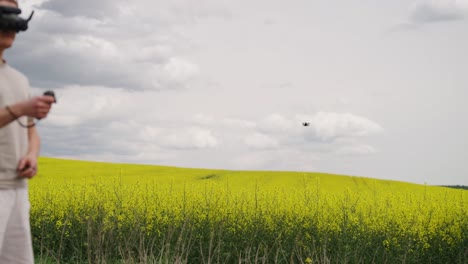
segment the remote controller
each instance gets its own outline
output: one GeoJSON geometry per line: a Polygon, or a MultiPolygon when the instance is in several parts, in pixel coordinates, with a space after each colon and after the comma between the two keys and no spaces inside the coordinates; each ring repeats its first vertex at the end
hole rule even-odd
{"type": "Polygon", "coordinates": [[[52,96],[54,99],[54,103],[57,103],[56,96],[55,98],[55,93],[53,91],[49,90],[43,93],[45,94],[42,95],[47,96],[52,96]]]}

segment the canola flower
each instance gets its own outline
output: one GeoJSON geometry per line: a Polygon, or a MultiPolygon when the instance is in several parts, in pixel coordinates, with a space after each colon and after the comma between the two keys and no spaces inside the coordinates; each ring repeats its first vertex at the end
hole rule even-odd
{"type": "Polygon", "coordinates": [[[82,162],[41,158],[41,175],[30,183],[31,220],[36,256],[62,263],[111,263],[119,261],[126,263],[378,263],[466,263],[468,258],[468,191],[354,177],[308,173],[266,172],[241,172],[214,170],[199,170],[162,167],[82,162]]]}

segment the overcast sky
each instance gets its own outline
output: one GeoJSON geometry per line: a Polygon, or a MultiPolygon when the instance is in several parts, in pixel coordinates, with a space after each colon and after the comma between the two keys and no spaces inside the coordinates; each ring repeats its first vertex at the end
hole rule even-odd
{"type": "Polygon", "coordinates": [[[15,46],[5,54],[7,61],[29,77],[34,96],[48,89],[54,89],[59,100],[49,117],[39,123],[39,129],[43,139],[42,155],[87,160],[243,170],[281,170],[326,172],[431,184],[468,184],[468,102],[468,51],[468,0],[373,1],[303,0],[133,0],[24,0],[20,2],[25,17],[34,9],[35,15],[27,32],[18,34],[15,46]],[[301,122],[309,122],[311,126],[303,127],[301,122]]]}

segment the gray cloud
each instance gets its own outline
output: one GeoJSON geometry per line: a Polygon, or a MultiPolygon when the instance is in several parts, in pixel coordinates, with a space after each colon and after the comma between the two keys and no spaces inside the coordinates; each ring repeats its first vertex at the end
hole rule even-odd
{"type": "Polygon", "coordinates": [[[119,12],[119,1],[111,0],[101,0],[97,1],[89,0],[82,0],[78,1],[70,0],[52,0],[46,2],[41,5],[42,8],[54,11],[61,14],[65,16],[82,16],[99,19],[103,19],[108,17],[119,12]]]}
{"type": "Polygon", "coordinates": [[[205,17],[228,17],[228,13],[219,3],[208,0],[195,4],[190,1],[158,1],[155,9],[149,8],[157,3],[150,1],[140,1],[136,3],[125,1],[87,1],[51,0],[36,4],[36,15],[28,32],[19,36],[16,44],[10,55],[11,61],[27,75],[33,85],[44,87],[58,87],[71,84],[86,86],[94,85],[141,90],[149,89],[160,90],[185,88],[188,81],[198,76],[200,69],[196,64],[178,55],[179,51],[188,49],[191,44],[172,27],[181,24],[186,24],[205,17]]]}
{"type": "MultiPolygon", "coordinates": [[[[200,0],[195,2],[190,0],[141,0],[132,2],[121,0],[101,0],[97,2],[92,0],[72,1],[74,0],[52,0],[42,3],[41,8],[53,11],[61,14],[67,17],[85,17],[102,20],[111,20],[115,17],[128,17],[141,18],[140,22],[147,21],[172,24],[193,22],[200,18],[211,17],[220,17],[222,18],[231,17],[231,12],[225,6],[228,1],[212,0],[200,0]]],[[[149,25],[143,22],[142,26],[149,25]]]]}
{"type": "Polygon", "coordinates": [[[58,87],[69,84],[106,86],[111,87],[123,87],[129,89],[153,89],[158,90],[179,88],[184,87],[186,82],[197,75],[199,70],[197,65],[175,55],[173,50],[178,48],[174,46],[176,35],[158,34],[156,38],[151,34],[143,34],[138,38],[131,37],[132,43],[126,39],[128,35],[125,30],[112,27],[107,27],[106,23],[82,17],[66,18],[54,13],[50,15],[46,12],[35,21],[36,25],[32,34],[21,35],[17,45],[12,54],[12,61],[28,75],[33,85],[58,87]],[[65,25],[60,25],[60,20],[63,20],[65,25]]]}
{"type": "Polygon", "coordinates": [[[415,3],[410,10],[409,19],[412,23],[421,24],[439,22],[455,20],[460,20],[465,19],[468,15],[468,1],[464,0],[423,0],[415,3]]]}
{"type": "Polygon", "coordinates": [[[390,33],[395,32],[416,30],[423,26],[430,24],[464,20],[468,17],[468,0],[419,0],[414,2],[410,7],[405,18],[401,19],[392,25],[387,31],[390,33]]]}

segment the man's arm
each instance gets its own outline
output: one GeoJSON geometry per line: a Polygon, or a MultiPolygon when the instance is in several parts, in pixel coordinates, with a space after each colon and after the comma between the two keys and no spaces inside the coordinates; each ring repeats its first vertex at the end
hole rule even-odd
{"type": "MultiPolygon", "coordinates": [[[[4,107],[0,109],[0,128],[1,128],[7,125],[12,122],[16,119],[7,109],[8,108],[4,107]]],[[[14,106],[10,106],[11,111],[15,111],[19,112],[16,105],[14,106]]]]}
{"type": "Polygon", "coordinates": [[[28,152],[20,161],[18,165],[18,171],[20,177],[30,178],[34,177],[37,173],[37,161],[39,156],[40,150],[40,138],[37,131],[35,127],[30,127],[32,128],[28,128],[28,146],[29,144],[28,152]]]}
{"type": "Polygon", "coordinates": [[[10,108],[10,111],[5,107],[0,108],[0,129],[5,126],[9,124],[13,121],[18,117],[25,116],[36,118],[42,118],[46,117],[51,107],[51,104],[55,102],[54,98],[50,96],[38,96],[28,100],[7,106],[10,108]]]}
{"type": "Polygon", "coordinates": [[[30,127],[32,128],[28,128],[28,134],[29,146],[28,155],[31,155],[37,158],[39,157],[40,151],[40,138],[36,128],[34,127],[30,127]]]}

